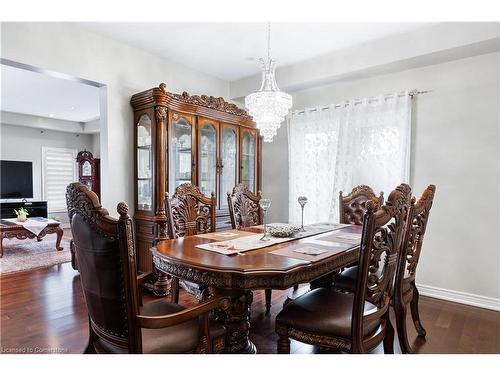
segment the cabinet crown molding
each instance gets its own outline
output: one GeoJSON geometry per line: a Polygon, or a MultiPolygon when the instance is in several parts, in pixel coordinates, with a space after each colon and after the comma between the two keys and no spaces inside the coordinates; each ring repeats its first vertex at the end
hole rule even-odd
{"type": "MultiPolygon", "coordinates": [[[[245,109],[240,108],[235,104],[227,102],[223,97],[217,97],[206,95],[191,95],[185,91],[180,94],[168,92],[167,87],[165,83],[161,83],[158,87],[136,94],[131,98],[131,105],[136,109],[150,105],[164,105],[169,107],[176,102],[179,104],[185,104],[202,107],[236,116],[253,124],[252,118],[245,109]]],[[[189,107],[184,109],[189,111],[189,107]]],[[[181,110],[185,108],[177,108],[181,110]]]]}
{"type": "Polygon", "coordinates": [[[169,96],[177,100],[182,101],[186,103],[198,105],[217,110],[232,114],[243,117],[249,119],[253,118],[244,110],[240,108],[234,104],[226,102],[223,97],[218,97],[203,95],[191,95],[185,91],[182,94],[166,93],[169,96]]]}

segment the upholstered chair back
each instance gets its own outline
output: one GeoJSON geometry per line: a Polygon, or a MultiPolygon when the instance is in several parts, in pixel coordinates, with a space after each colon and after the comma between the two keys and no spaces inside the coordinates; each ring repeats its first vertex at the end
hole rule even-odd
{"type": "Polygon", "coordinates": [[[239,229],[262,224],[262,211],[260,207],[261,191],[254,195],[244,184],[240,183],[234,187],[231,193],[227,193],[228,204],[232,226],[233,229],[239,229]]]}
{"type": "Polygon", "coordinates": [[[344,196],[341,190],[339,194],[339,219],[340,223],[346,224],[363,225],[363,217],[366,211],[366,202],[370,200],[374,203],[376,208],[380,207],[383,202],[383,191],[377,198],[372,188],[366,185],[358,185],[348,195],[344,196]]]}
{"type": "Polygon", "coordinates": [[[110,217],[107,210],[100,206],[98,197],[83,184],[77,182],[69,185],[66,190],[67,207],[70,220],[75,252],[78,264],[83,291],[88,310],[91,335],[95,335],[97,339],[92,341],[105,351],[110,352],[128,352],[130,347],[140,348],[141,344],[140,330],[136,330],[134,318],[139,313],[139,293],[136,280],[136,269],[134,247],[134,234],[132,222],[128,215],[128,206],[124,203],[119,203],[117,209],[120,215],[120,220],[110,217]]]}

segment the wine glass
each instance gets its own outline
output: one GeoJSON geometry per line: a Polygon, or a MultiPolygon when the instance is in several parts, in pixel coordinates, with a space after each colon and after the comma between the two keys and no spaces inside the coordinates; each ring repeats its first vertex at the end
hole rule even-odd
{"type": "Polygon", "coordinates": [[[267,241],[271,239],[269,238],[271,237],[267,236],[267,232],[266,215],[266,214],[271,204],[271,200],[268,198],[264,198],[260,199],[259,204],[263,212],[263,216],[264,232],[263,236],[259,239],[262,241],[267,241]]]}
{"type": "Polygon", "coordinates": [[[308,201],[307,197],[303,196],[299,196],[298,199],[298,203],[300,204],[301,208],[301,226],[300,231],[304,232],[305,231],[304,226],[304,207],[305,205],[308,201]]]}

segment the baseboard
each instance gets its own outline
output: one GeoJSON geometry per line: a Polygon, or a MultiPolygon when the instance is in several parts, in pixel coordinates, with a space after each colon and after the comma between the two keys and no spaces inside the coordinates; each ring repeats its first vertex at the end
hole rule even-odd
{"type": "Polygon", "coordinates": [[[500,311],[500,299],[462,292],[449,290],[447,289],[430,286],[427,285],[417,284],[418,289],[420,294],[426,296],[435,298],[459,303],[493,310],[500,311]]]}

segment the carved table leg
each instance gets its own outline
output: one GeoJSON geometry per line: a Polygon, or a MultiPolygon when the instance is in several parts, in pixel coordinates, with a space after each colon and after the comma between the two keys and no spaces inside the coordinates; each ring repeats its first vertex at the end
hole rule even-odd
{"type": "Polygon", "coordinates": [[[170,281],[167,275],[161,271],[157,270],[158,277],[156,282],[155,283],[155,290],[152,292],[157,296],[161,296],[159,297],[167,296],[170,292],[170,281]]]}
{"type": "Polygon", "coordinates": [[[60,251],[63,250],[63,247],[61,246],[60,245],[63,235],[63,229],[59,227],[58,226],[57,231],[56,250],[60,251]]]}
{"type": "Polygon", "coordinates": [[[156,281],[149,283],[144,283],[143,288],[150,292],[154,295],[158,297],[163,297],[169,295],[171,288],[171,282],[166,273],[162,272],[155,268],[156,281]]]}
{"type": "MultiPolygon", "coordinates": [[[[145,283],[143,286],[147,291],[158,297],[163,297],[167,296],[171,293],[172,283],[171,279],[163,272],[158,269],[153,265],[153,269],[156,276],[156,280],[151,283],[145,283]]],[[[160,241],[168,239],[167,226],[165,216],[164,221],[159,222],[158,228],[159,232],[159,236],[154,242],[154,247],[160,241]]],[[[164,211],[161,215],[165,215],[164,211]]],[[[163,202],[161,206],[163,207],[163,202]]]]}
{"type": "Polygon", "coordinates": [[[270,314],[271,304],[272,290],[270,289],[265,289],[265,301],[266,309],[265,316],[269,316],[270,314]]]}
{"type": "Polygon", "coordinates": [[[210,288],[210,294],[217,296],[224,296],[230,298],[230,307],[226,310],[220,310],[214,313],[215,317],[226,329],[226,339],[225,352],[230,353],[256,353],[256,346],[249,340],[250,318],[250,310],[254,294],[250,291],[220,289],[210,288]]]}

